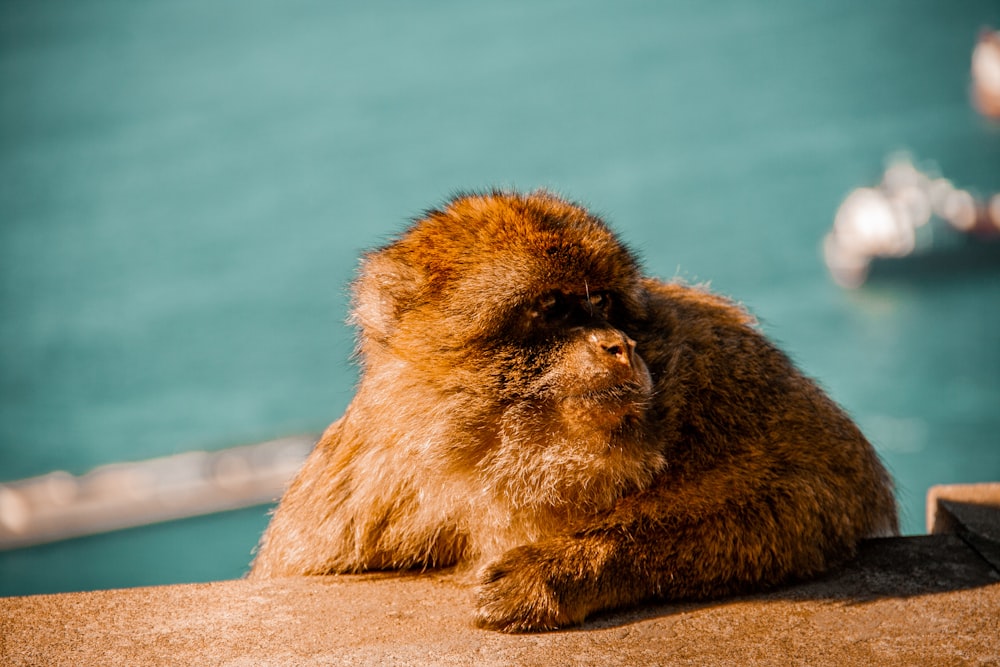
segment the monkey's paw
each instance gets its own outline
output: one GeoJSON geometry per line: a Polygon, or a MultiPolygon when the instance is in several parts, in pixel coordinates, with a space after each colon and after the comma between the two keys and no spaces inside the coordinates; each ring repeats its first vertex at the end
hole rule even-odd
{"type": "Polygon", "coordinates": [[[479,627],[511,633],[550,630],[577,624],[583,621],[589,609],[579,602],[586,582],[579,580],[579,570],[570,575],[564,554],[555,549],[547,549],[541,545],[529,545],[512,549],[488,565],[481,574],[477,600],[476,623],[479,627]]]}

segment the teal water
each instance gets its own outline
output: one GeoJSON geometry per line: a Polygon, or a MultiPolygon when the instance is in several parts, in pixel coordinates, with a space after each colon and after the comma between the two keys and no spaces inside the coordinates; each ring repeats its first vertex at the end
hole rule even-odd
{"type": "MultiPolygon", "coordinates": [[[[748,305],[771,335],[855,417],[878,448],[898,480],[905,532],[923,532],[923,494],[932,483],[1000,480],[1000,267],[887,280],[846,292],[830,282],[818,248],[844,195],[879,178],[886,156],[902,148],[936,164],[955,183],[983,194],[1000,190],[1000,129],[980,119],[968,104],[969,56],[980,26],[1000,26],[996,0],[937,1],[577,2],[546,0],[476,5],[451,1],[342,3],[209,0],[152,3],[59,1],[0,3],[0,480],[233,445],[321,429],[347,406],[355,379],[344,292],[361,250],[384,241],[411,217],[457,190],[497,185],[553,188],[602,212],[641,255],[649,272],[705,282],[748,305]]],[[[268,508],[255,508],[0,554],[0,591],[2,595],[220,579],[242,574],[268,508]]]]}

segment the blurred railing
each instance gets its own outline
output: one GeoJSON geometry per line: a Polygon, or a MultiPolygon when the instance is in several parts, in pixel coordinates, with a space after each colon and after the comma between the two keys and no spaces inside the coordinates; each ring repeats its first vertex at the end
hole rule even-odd
{"type": "Polygon", "coordinates": [[[104,465],[78,477],[62,470],[23,480],[0,483],[0,551],[91,534],[268,503],[277,499],[317,440],[316,435],[291,437],[212,452],[194,451],[145,461],[104,465]]]}

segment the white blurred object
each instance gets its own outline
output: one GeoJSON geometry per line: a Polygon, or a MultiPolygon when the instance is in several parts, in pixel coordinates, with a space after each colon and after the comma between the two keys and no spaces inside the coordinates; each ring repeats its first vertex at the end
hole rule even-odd
{"type": "Polygon", "coordinates": [[[880,191],[872,188],[859,188],[852,192],[842,204],[836,216],[834,224],[834,233],[852,253],[866,255],[902,256],[912,251],[914,243],[913,226],[909,225],[906,211],[901,208],[898,202],[888,197],[880,191]]]}
{"type": "Polygon", "coordinates": [[[836,283],[851,288],[859,287],[867,280],[872,260],[879,258],[899,258],[926,250],[930,247],[935,233],[930,222],[938,218],[963,236],[982,238],[996,237],[1000,231],[1000,199],[996,195],[987,203],[980,202],[968,191],[956,188],[950,181],[917,168],[907,155],[894,157],[885,171],[881,182],[875,187],[861,187],[849,193],[837,211],[832,229],[823,242],[824,259],[836,283]]]}
{"type": "Polygon", "coordinates": [[[982,32],[972,54],[971,70],[973,102],[981,114],[993,118],[1000,118],[1000,32],[987,29],[982,32]]]}

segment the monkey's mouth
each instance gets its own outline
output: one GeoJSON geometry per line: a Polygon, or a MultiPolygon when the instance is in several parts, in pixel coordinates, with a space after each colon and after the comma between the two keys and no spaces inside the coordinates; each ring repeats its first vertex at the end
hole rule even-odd
{"type": "Polygon", "coordinates": [[[642,421],[650,403],[650,394],[636,383],[631,382],[619,385],[575,391],[571,394],[562,396],[555,404],[555,411],[566,432],[587,438],[597,435],[604,437],[629,424],[642,421]]]}
{"type": "Polygon", "coordinates": [[[585,389],[567,394],[567,398],[572,399],[595,400],[613,402],[625,402],[633,400],[646,400],[648,393],[639,383],[630,382],[608,387],[585,389]]]}
{"type": "Polygon", "coordinates": [[[588,388],[582,388],[562,397],[562,404],[578,407],[587,406],[594,411],[620,415],[629,414],[639,415],[644,412],[650,401],[650,387],[635,380],[623,383],[606,387],[588,388]]]}
{"type": "Polygon", "coordinates": [[[649,402],[653,387],[652,379],[643,363],[631,374],[626,378],[603,375],[598,375],[588,378],[571,389],[565,398],[587,401],[594,401],[606,406],[638,404],[644,406],[649,402]]]}

